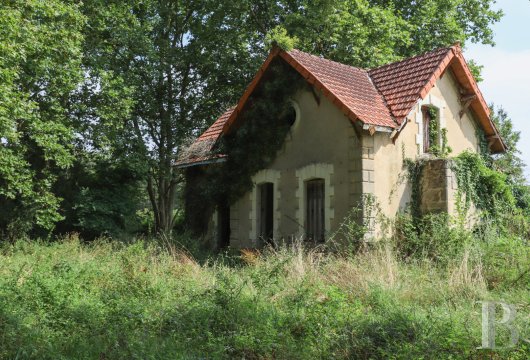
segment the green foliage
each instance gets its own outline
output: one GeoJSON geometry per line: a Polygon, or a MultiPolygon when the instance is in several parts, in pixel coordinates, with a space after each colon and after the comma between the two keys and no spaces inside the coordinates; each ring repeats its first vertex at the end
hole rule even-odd
{"type": "Polygon", "coordinates": [[[395,8],[400,17],[406,21],[410,29],[411,43],[407,50],[413,53],[419,53],[431,50],[437,47],[444,46],[460,41],[464,45],[466,41],[494,45],[492,25],[500,20],[503,14],[501,10],[493,10],[495,1],[489,0],[426,0],[420,1],[398,0],[369,0],[369,3],[379,6],[395,8]]]}
{"type": "Polygon", "coordinates": [[[487,167],[480,155],[465,151],[455,158],[453,169],[456,176],[458,188],[457,197],[457,205],[460,206],[459,212],[464,217],[472,204],[485,213],[494,217],[500,215],[504,212],[514,210],[515,202],[511,189],[507,183],[507,175],[487,167]]]}
{"type": "Polygon", "coordinates": [[[528,186],[527,180],[524,175],[524,167],[527,166],[521,158],[521,153],[518,146],[521,136],[520,132],[514,130],[512,121],[507,113],[502,107],[496,108],[491,104],[491,117],[497,128],[507,147],[507,151],[493,156],[489,155],[484,157],[486,164],[491,164],[492,168],[507,175],[507,182],[511,188],[516,201],[516,206],[530,216],[530,189],[528,186]]]}
{"type": "Polygon", "coordinates": [[[395,220],[395,242],[398,252],[406,259],[413,258],[417,259],[428,258],[440,263],[447,263],[458,256],[473,240],[471,234],[462,228],[455,225],[450,217],[445,213],[438,214],[427,214],[419,219],[413,217],[408,214],[399,214],[395,220]]]}
{"type": "MultiPolygon", "coordinates": [[[[238,358],[341,359],[364,358],[476,358],[489,354],[478,348],[481,338],[480,312],[475,302],[486,299],[500,299],[526,307],[529,295],[527,276],[516,271],[530,260],[527,246],[507,239],[474,250],[443,265],[425,258],[407,262],[399,261],[399,254],[386,246],[355,255],[339,256],[304,250],[300,245],[266,250],[247,263],[225,255],[200,265],[178,248],[137,242],[128,245],[100,240],[89,245],[81,245],[76,237],[52,244],[23,241],[2,245],[0,256],[0,358],[48,359],[67,358],[85,359],[178,358],[206,358],[225,359],[238,358]]],[[[506,359],[524,359],[530,350],[521,341],[515,349],[499,350],[495,354],[506,359]]],[[[527,321],[521,316],[515,320],[522,338],[528,338],[527,321]]]]}
{"type": "Polygon", "coordinates": [[[430,117],[431,121],[429,121],[429,153],[436,157],[446,158],[453,150],[447,145],[447,129],[445,128],[440,129],[439,109],[432,107],[428,107],[427,111],[430,117]]]}
{"type": "MultiPolygon", "coordinates": [[[[248,25],[252,31],[258,31],[263,37],[278,25],[286,29],[289,35],[299,38],[298,47],[302,50],[348,64],[361,67],[372,67],[453,44],[460,40],[464,45],[466,41],[493,44],[492,25],[500,20],[503,12],[492,9],[493,0],[429,0],[412,2],[404,0],[322,0],[314,1],[301,0],[297,1],[256,2],[244,1],[240,12],[248,14],[248,25]]],[[[256,39],[261,42],[261,35],[256,39]]],[[[260,44],[255,45],[260,48],[260,44]]]]}
{"type": "Polygon", "coordinates": [[[109,236],[115,238],[123,238],[142,231],[148,231],[148,226],[139,219],[138,211],[146,207],[147,200],[143,195],[141,191],[144,174],[136,167],[134,159],[123,159],[119,162],[115,159],[107,159],[93,154],[78,157],[71,168],[62,174],[59,180],[61,185],[56,187],[55,192],[63,198],[64,219],[57,224],[56,232],[61,234],[77,232],[86,240],[91,240],[100,236],[109,236]]]}
{"type": "Polygon", "coordinates": [[[420,219],[422,215],[421,208],[421,198],[422,194],[421,183],[421,179],[423,171],[425,164],[425,160],[421,159],[415,160],[409,159],[405,159],[404,164],[406,168],[406,174],[408,183],[411,185],[411,201],[410,208],[411,214],[414,219],[420,219]]]}
{"type": "Polygon", "coordinates": [[[266,48],[270,50],[273,46],[277,46],[286,51],[292,50],[297,45],[298,40],[295,36],[294,38],[289,36],[286,29],[280,26],[273,29],[266,35],[265,40],[266,48]]]}
{"type": "Polygon", "coordinates": [[[217,151],[221,154],[227,154],[227,162],[219,168],[220,173],[216,175],[221,183],[215,184],[216,188],[230,189],[226,192],[230,196],[229,203],[235,201],[252,188],[251,176],[260,170],[266,168],[276,157],[277,153],[283,146],[291,125],[286,116],[292,106],[291,101],[297,90],[305,87],[305,82],[300,75],[283,62],[278,62],[270,65],[269,78],[258,87],[248,101],[248,105],[243,111],[239,118],[239,124],[234,131],[224,136],[217,151]]]}
{"type": "Polygon", "coordinates": [[[471,59],[467,60],[468,65],[473,76],[473,77],[477,83],[479,83],[484,80],[481,74],[484,67],[483,65],[480,65],[476,63],[476,61],[475,61],[471,59]]]}
{"type": "Polygon", "coordinates": [[[530,237],[530,226],[523,221],[514,217],[511,219],[516,226],[506,231],[506,222],[493,221],[485,222],[477,226],[474,230],[474,235],[479,245],[477,251],[481,254],[485,271],[485,279],[490,289],[501,288],[508,290],[513,287],[526,287],[530,282],[530,245],[529,241],[530,237]]]}
{"type": "Polygon", "coordinates": [[[291,100],[297,90],[302,88],[305,84],[301,76],[282,62],[278,60],[271,64],[265,80],[258,86],[250,97],[245,108],[240,115],[233,131],[222,138],[215,150],[218,154],[226,155],[226,162],[207,168],[201,181],[188,177],[186,193],[191,213],[186,215],[191,218],[203,218],[206,205],[212,211],[215,206],[224,202],[231,204],[237,200],[252,188],[252,176],[258,171],[267,167],[275,158],[277,153],[283,146],[291,125],[288,120],[287,115],[291,107],[291,100]]]}
{"type": "Polygon", "coordinates": [[[241,93],[249,78],[249,72],[241,65],[252,63],[246,51],[248,47],[239,27],[237,4],[213,1],[187,2],[163,1],[141,1],[115,2],[112,7],[99,0],[83,1],[82,10],[89,20],[85,29],[84,66],[87,70],[85,85],[79,95],[79,123],[88,124],[83,130],[84,142],[98,144],[98,150],[113,157],[115,151],[132,153],[148,167],[145,178],[147,193],[153,211],[155,232],[170,233],[175,225],[175,206],[182,178],[172,165],[186,139],[192,136],[221,108],[235,100],[235,93],[241,93]],[[106,147],[110,143],[111,151],[106,147]]]}
{"type": "Polygon", "coordinates": [[[82,75],[80,66],[82,38],[81,31],[85,21],[77,5],[56,0],[46,1],[4,1],[0,10],[0,79],[0,231],[14,237],[29,231],[49,232],[62,217],[59,211],[60,200],[51,190],[57,179],[56,170],[69,167],[73,161],[72,153],[73,129],[68,116],[70,96],[80,82],[82,75]]]}
{"type": "Polygon", "coordinates": [[[384,221],[379,204],[373,194],[363,194],[358,205],[350,209],[336,232],[332,234],[326,242],[326,247],[334,251],[345,252],[351,254],[355,254],[367,245],[368,236],[374,233],[376,223],[384,221]]]}
{"type": "Polygon", "coordinates": [[[400,59],[405,54],[401,54],[400,50],[408,48],[411,44],[408,22],[397,15],[392,7],[375,6],[364,0],[356,1],[329,0],[309,1],[304,0],[295,2],[283,1],[278,2],[270,10],[262,13],[269,23],[283,25],[289,33],[299,39],[298,45],[299,49],[337,61],[361,67],[372,67],[400,59]],[[282,17],[276,17],[274,13],[278,14],[282,17]]]}

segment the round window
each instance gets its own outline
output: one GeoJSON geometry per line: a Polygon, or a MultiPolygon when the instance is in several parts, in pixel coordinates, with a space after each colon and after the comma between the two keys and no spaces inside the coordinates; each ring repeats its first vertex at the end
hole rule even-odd
{"type": "Polygon", "coordinates": [[[291,127],[296,123],[298,115],[297,104],[293,102],[292,101],[282,113],[281,117],[281,121],[288,124],[290,128],[291,127]]]}

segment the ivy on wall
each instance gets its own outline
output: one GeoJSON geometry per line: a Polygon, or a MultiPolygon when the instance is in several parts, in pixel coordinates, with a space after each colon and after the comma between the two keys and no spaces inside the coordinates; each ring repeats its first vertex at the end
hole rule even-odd
{"type": "MultiPolygon", "coordinates": [[[[429,124],[429,155],[434,158],[447,158],[452,151],[452,150],[447,144],[447,129],[441,128],[440,121],[440,113],[438,108],[431,106],[429,106],[424,109],[430,119],[429,124]]],[[[428,159],[424,158],[419,158],[415,160],[407,158],[403,161],[406,168],[406,175],[408,183],[411,185],[411,196],[410,211],[414,219],[419,219],[422,217],[421,206],[422,197],[421,184],[423,170],[428,159]]]]}
{"type": "MultiPolygon", "coordinates": [[[[504,212],[515,210],[515,199],[512,190],[507,181],[506,175],[488,167],[485,162],[479,154],[465,151],[453,159],[451,169],[455,175],[458,187],[456,198],[456,206],[459,217],[465,217],[470,209],[472,204],[485,215],[498,216],[504,212]]],[[[422,195],[421,190],[422,173],[425,165],[428,159],[420,158],[416,160],[405,159],[405,164],[407,172],[407,179],[411,187],[411,202],[410,206],[411,214],[414,218],[418,219],[422,217],[421,208],[422,195]]]]}
{"type": "MultiPolygon", "coordinates": [[[[291,117],[291,100],[295,93],[307,85],[304,79],[288,65],[279,59],[275,59],[270,65],[260,84],[254,89],[245,106],[233,125],[232,130],[221,138],[214,151],[218,154],[226,155],[226,162],[208,166],[200,170],[194,169],[187,172],[193,176],[193,181],[188,180],[185,192],[187,207],[187,218],[192,219],[201,218],[206,219],[210,218],[216,206],[223,204],[228,207],[253,188],[252,176],[260,170],[265,168],[271,164],[282,147],[292,124],[291,117]]],[[[196,224],[194,232],[200,232],[207,228],[202,224],[196,224]]]]}
{"type": "Polygon", "coordinates": [[[441,128],[440,121],[440,113],[438,108],[432,107],[428,107],[426,110],[431,120],[429,123],[429,152],[436,157],[444,158],[448,156],[453,150],[447,145],[447,128],[441,128]]]}
{"type": "Polygon", "coordinates": [[[492,166],[493,159],[490,152],[489,148],[489,144],[487,140],[486,135],[483,129],[479,127],[476,128],[475,134],[477,139],[478,145],[478,150],[481,157],[487,166],[490,167],[492,166]]]}
{"type": "Polygon", "coordinates": [[[422,215],[421,208],[422,193],[421,190],[421,179],[426,160],[421,158],[416,160],[408,159],[407,157],[404,161],[407,173],[406,173],[408,182],[411,186],[411,199],[410,208],[411,214],[414,219],[420,219],[422,215]]]}
{"type": "Polygon", "coordinates": [[[459,206],[459,213],[465,215],[472,204],[485,213],[494,216],[500,215],[503,211],[514,210],[515,206],[515,200],[511,189],[506,180],[506,175],[489,168],[481,156],[475,153],[465,151],[454,159],[452,169],[456,177],[458,187],[457,196],[457,206],[459,206]]]}

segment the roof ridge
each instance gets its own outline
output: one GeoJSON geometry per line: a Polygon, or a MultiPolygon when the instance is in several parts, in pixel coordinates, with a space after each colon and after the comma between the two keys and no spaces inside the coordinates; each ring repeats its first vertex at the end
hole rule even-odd
{"type": "Polygon", "coordinates": [[[373,84],[366,70],[309,54],[299,50],[283,51],[279,54],[314,87],[323,91],[324,95],[348,116],[353,123],[360,119],[363,123],[395,129],[398,125],[391,116],[391,111],[385,104],[382,96],[373,84]]]}
{"type": "Polygon", "coordinates": [[[442,52],[442,50],[445,50],[450,51],[454,49],[452,45],[447,47],[443,47],[434,49],[430,51],[423,53],[397,61],[382,65],[374,68],[368,69],[368,72],[371,73],[378,70],[382,70],[386,68],[391,66],[395,66],[402,63],[409,62],[409,61],[423,57],[428,57],[428,55],[431,55],[438,52],[442,52]]]}
{"type": "Polygon", "coordinates": [[[336,61],[320,56],[316,55],[296,49],[293,49],[285,52],[290,53],[294,51],[317,59],[321,61],[329,62],[332,63],[345,67],[351,68],[365,72],[367,72],[370,70],[364,68],[351,65],[336,61]]]}
{"type": "Polygon", "coordinates": [[[370,77],[379,93],[381,93],[385,101],[397,123],[400,124],[404,121],[405,113],[410,112],[412,104],[418,99],[423,97],[422,93],[427,86],[431,83],[436,75],[436,72],[448,57],[455,53],[455,46],[439,48],[423,54],[397,62],[392,63],[373,69],[368,72],[370,77]],[[396,80],[400,78],[406,79],[404,83],[396,80]],[[410,84],[412,78],[415,85],[410,84]],[[388,79],[393,79],[390,83],[388,79]]]}
{"type": "Polygon", "coordinates": [[[359,121],[366,125],[372,125],[387,129],[400,131],[407,124],[406,118],[418,100],[425,97],[448,67],[452,68],[457,81],[477,95],[478,100],[471,104],[481,125],[485,130],[490,139],[496,139],[492,148],[495,152],[504,151],[505,145],[489,115],[489,110],[465,59],[459,42],[451,46],[434,49],[425,53],[370,69],[361,68],[332,60],[296,49],[285,51],[275,46],[235,106],[229,107],[195,142],[195,150],[205,150],[204,154],[200,152],[198,157],[188,157],[186,163],[178,162],[178,166],[191,166],[195,164],[205,164],[221,160],[218,155],[208,153],[221,135],[227,131],[254,89],[259,83],[272,60],[279,57],[293,68],[310,84],[318,90],[354,123],[359,121]]]}

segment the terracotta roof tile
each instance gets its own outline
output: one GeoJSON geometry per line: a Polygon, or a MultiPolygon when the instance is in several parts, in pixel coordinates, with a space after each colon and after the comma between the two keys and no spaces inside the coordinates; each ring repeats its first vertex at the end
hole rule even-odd
{"type": "Polygon", "coordinates": [[[353,113],[358,119],[367,124],[395,128],[397,124],[392,118],[390,111],[386,106],[383,98],[377,90],[371,80],[366,70],[346,65],[325,59],[296,50],[287,52],[288,62],[292,63],[291,59],[303,68],[302,74],[308,73],[314,77],[318,86],[322,87],[322,91],[329,96],[335,97],[337,101],[331,100],[335,103],[343,104],[349,112],[353,113]]]}
{"type": "Polygon", "coordinates": [[[434,80],[433,76],[441,63],[448,59],[452,54],[452,47],[438,49],[428,53],[401,61],[383,66],[369,71],[369,75],[380,93],[384,96],[385,100],[397,122],[401,124],[417,102],[422,96],[422,92],[428,83],[434,80]]]}
{"type": "Polygon", "coordinates": [[[352,122],[359,120],[365,124],[398,129],[418,101],[425,97],[447,66],[451,63],[458,79],[470,91],[478,96],[478,101],[473,104],[487,135],[497,140],[494,144],[494,151],[503,151],[505,146],[489,116],[489,110],[462,56],[459,45],[451,47],[438,49],[428,53],[367,71],[325,59],[296,50],[286,52],[274,48],[235,107],[229,109],[217,119],[177,161],[177,165],[184,166],[191,164],[208,162],[222,157],[222,155],[212,155],[212,151],[219,137],[228,130],[238,115],[250,95],[259,82],[273,58],[279,56],[288,63],[311,84],[325,95],[334,104],[349,117],[352,122]]]}
{"type": "Polygon", "coordinates": [[[205,132],[201,134],[197,140],[216,139],[217,139],[222,132],[222,130],[225,124],[235,108],[236,107],[231,107],[222,114],[205,132]]]}
{"type": "Polygon", "coordinates": [[[232,107],[226,111],[203,133],[184,151],[181,154],[175,164],[177,166],[184,167],[188,165],[200,163],[210,162],[224,157],[224,155],[214,153],[213,151],[218,139],[222,133],[223,127],[235,108],[236,107],[232,107]]]}

